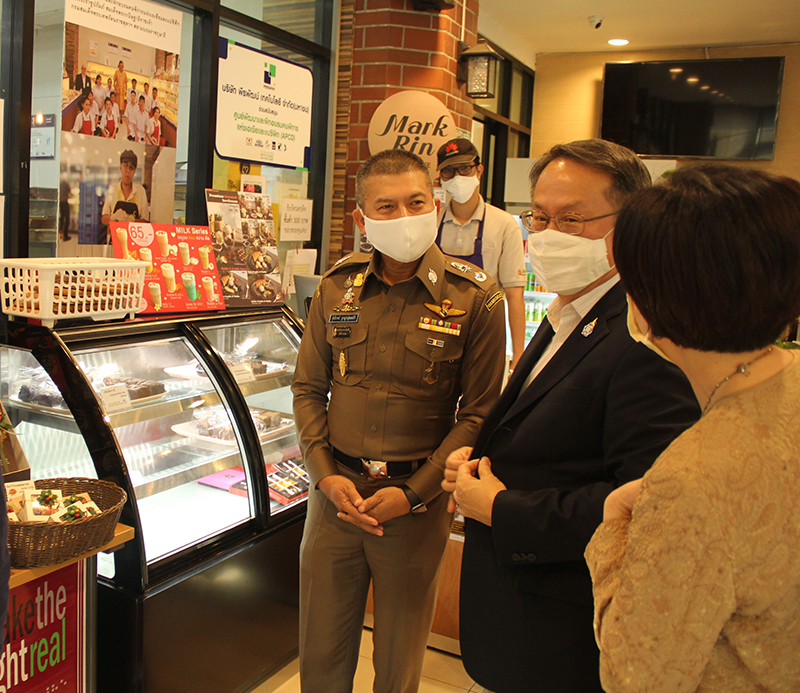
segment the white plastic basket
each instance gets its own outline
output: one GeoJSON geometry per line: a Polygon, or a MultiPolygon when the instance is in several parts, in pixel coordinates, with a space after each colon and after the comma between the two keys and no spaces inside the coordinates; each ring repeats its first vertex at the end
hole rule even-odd
{"type": "Polygon", "coordinates": [[[0,297],[3,313],[37,319],[50,328],[57,319],[89,317],[95,320],[112,319],[132,315],[140,309],[147,262],[141,261],[86,257],[70,258],[9,259],[0,260],[0,297]]]}

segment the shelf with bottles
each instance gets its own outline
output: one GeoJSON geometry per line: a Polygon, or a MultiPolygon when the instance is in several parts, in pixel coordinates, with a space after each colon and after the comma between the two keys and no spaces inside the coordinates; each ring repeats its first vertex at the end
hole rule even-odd
{"type": "Polygon", "coordinates": [[[152,80],[151,91],[153,87],[158,89],[158,99],[161,104],[162,117],[177,125],[178,98],[178,82],[175,80],[171,80],[155,77],[152,80]]]}

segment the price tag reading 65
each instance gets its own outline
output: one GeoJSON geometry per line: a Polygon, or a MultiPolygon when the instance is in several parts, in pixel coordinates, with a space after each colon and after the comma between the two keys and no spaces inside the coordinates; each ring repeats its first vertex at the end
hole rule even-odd
{"type": "Polygon", "coordinates": [[[153,227],[150,223],[142,223],[134,222],[128,224],[128,234],[131,241],[135,244],[141,247],[145,247],[151,245],[155,237],[153,227]]]}

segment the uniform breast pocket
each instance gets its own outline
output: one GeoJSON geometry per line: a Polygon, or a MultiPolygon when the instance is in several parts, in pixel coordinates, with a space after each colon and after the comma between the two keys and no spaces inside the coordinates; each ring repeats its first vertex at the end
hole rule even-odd
{"type": "Polygon", "coordinates": [[[332,365],[333,379],[337,383],[348,386],[356,385],[362,381],[366,374],[368,325],[351,325],[346,336],[341,336],[342,328],[337,325],[328,324],[327,329],[327,341],[331,345],[333,361],[332,365]]]}
{"type": "Polygon", "coordinates": [[[440,397],[448,397],[453,393],[460,380],[464,342],[463,338],[421,330],[415,330],[407,334],[405,342],[402,389],[410,396],[419,398],[440,397]]]}

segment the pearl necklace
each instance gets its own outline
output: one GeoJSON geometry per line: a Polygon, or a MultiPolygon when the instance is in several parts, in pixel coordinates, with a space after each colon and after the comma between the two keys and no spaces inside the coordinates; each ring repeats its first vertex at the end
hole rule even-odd
{"type": "Polygon", "coordinates": [[[749,367],[772,352],[773,348],[772,345],[763,352],[749,362],[739,364],[733,373],[732,373],[720,381],[714,388],[708,398],[702,410],[702,414],[705,414],[708,409],[712,399],[721,386],[728,382],[733,377],[738,374],[742,374],[748,378],[751,374],[749,367]]]}

